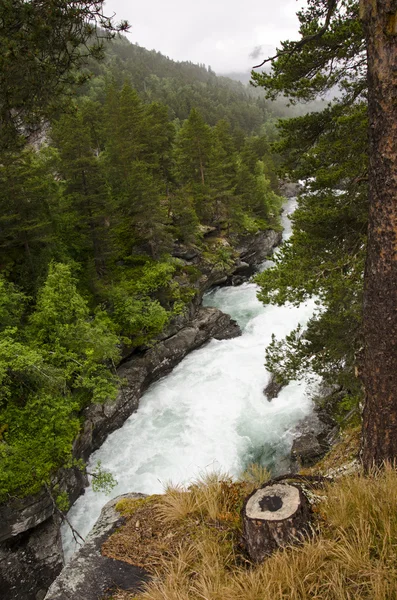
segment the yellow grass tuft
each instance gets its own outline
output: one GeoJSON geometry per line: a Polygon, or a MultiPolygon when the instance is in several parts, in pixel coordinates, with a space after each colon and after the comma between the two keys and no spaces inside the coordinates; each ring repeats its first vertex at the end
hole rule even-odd
{"type": "Polygon", "coordinates": [[[271,475],[267,468],[257,463],[251,463],[241,475],[239,480],[251,485],[253,490],[260,487],[271,479],[271,475]]]}
{"type": "Polygon", "coordinates": [[[208,518],[214,520],[227,518],[240,498],[237,490],[238,484],[233,484],[232,479],[226,474],[217,471],[209,473],[203,474],[192,483],[187,489],[182,486],[167,485],[164,496],[159,498],[159,502],[157,506],[160,517],[166,522],[178,521],[194,515],[203,518],[208,518]]]}

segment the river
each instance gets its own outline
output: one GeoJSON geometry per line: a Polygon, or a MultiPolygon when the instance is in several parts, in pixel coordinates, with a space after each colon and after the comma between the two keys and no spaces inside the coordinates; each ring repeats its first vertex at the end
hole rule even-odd
{"type": "MultiPolygon", "coordinates": [[[[266,346],[270,343],[273,332],[278,337],[284,336],[300,323],[304,326],[314,310],[314,302],[310,301],[299,306],[264,306],[256,299],[257,285],[246,283],[238,287],[224,287],[213,290],[206,294],[203,305],[216,307],[229,314],[238,321],[243,332],[241,337],[222,341],[213,340],[190,354],[167,376],[152,385],[142,397],[138,411],[131,416],[120,429],[109,435],[103,446],[90,457],[91,468],[100,460],[103,469],[110,471],[119,483],[109,495],[93,492],[91,485],[75,503],[67,515],[74,526],[84,538],[97,519],[104,504],[112,497],[128,492],[161,493],[168,482],[185,483],[202,473],[215,469],[237,476],[250,462],[260,462],[276,471],[282,470],[292,444],[292,427],[311,411],[310,391],[304,382],[292,382],[280,392],[279,397],[268,402],[262,391],[270,378],[263,365],[266,346]]],[[[296,201],[292,199],[285,203],[282,217],[285,239],[292,233],[288,216],[295,209],[296,201]]],[[[76,548],[69,529],[63,526],[64,555],[70,556],[76,548]]],[[[272,264],[268,260],[263,269],[272,264]]]]}

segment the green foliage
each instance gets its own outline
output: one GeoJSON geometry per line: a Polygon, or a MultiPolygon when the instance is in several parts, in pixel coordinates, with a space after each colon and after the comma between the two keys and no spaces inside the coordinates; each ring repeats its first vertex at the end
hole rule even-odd
{"type": "MultiPolygon", "coordinates": [[[[86,406],[111,400],[117,393],[116,367],[123,347],[149,347],[175,316],[183,313],[196,294],[201,271],[169,257],[174,245],[192,246],[214,268],[227,272],[236,257],[224,237],[276,225],[279,203],[272,154],[266,134],[259,132],[267,111],[258,91],[249,92],[241,85],[216,76],[212,71],[186,63],[179,65],[120,39],[107,49],[105,64],[88,61],[86,71],[71,73],[82,58],[80,42],[95,40],[95,21],[105,26],[111,36],[114,27],[102,14],[102,3],[80,3],[73,16],[65,2],[46,2],[41,4],[6,1],[0,13],[0,47],[7,51],[0,59],[5,87],[0,91],[0,124],[3,128],[0,143],[0,481],[0,500],[36,492],[50,481],[58,468],[76,466],[71,459],[73,442],[80,429],[86,406]],[[43,117],[49,120],[41,148],[18,146],[17,133],[23,120],[26,134],[43,117]],[[94,77],[84,84],[77,99],[59,106],[59,95],[76,79],[86,79],[90,69],[94,77]],[[25,39],[4,25],[23,22],[25,39]],[[203,225],[216,230],[213,241],[204,242],[203,225]],[[53,59],[59,51],[60,73],[55,73],[53,59]],[[44,15],[49,7],[52,11],[45,23],[44,15]],[[169,73],[160,75],[159,64],[169,73]],[[8,87],[13,76],[16,89],[8,87]]],[[[54,497],[65,508],[65,498],[57,490],[54,497]]],[[[112,483],[104,476],[105,487],[112,483]]]]}
{"type": "Polygon", "coordinates": [[[22,0],[2,0],[0,7],[0,69],[1,75],[0,98],[0,125],[2,133],[0,141],[0,148],[9,148],[18,144],[18,138],[23,130],[33,129],[39,125],[42,118],[48,118],[58,100],[68,89],[70,84],[78,82],[82,75],[77,70],[88,56],[99,56],[103,43],[96,36],[97,25],[103,29],[102,37],[110,39],[118,31],[127,29],[128,25],[124,22],[117,26],[113,24],[112,20],[103,14],[103,1],[81,1],[77,3],[71,3],[67,0],[45,0],[41,2],[26,2],[22,0]]]}
{"type": "Polygon", "coordinates": [[[104,471],[101,467],[101,462],[98,460],[94,470],[90,475],[92,476],[92,484],[93,490],[97,492],[101,491],[108,494],[112,491],[117,484],[117,482],[110,472],[104,471]]]}
{"type": "MultiPolygon", "coordinates": [[[[340,2],[343,9],[334,13],[325,34],[314,38],[290,56],[292,41],[281,44],[285,53],[272,63],[273,71],[271,75],[264,73],[252,76],[257,84],[265,86],[270,97],[282,91],[291,98],[308,100],[338,84],[341,92],[340,97],[322,111],[281,122],[279,126],[280,137],[275,146],[282,158],[282,172],[293,180],[303,180],[305,187],[298,200],[298,208],[292,217],[293,235],[283,246],[276,258],[276,266],[259,275],[257,280],[261,287],[259,297],[264,302],[298,304],[313,295],[318,298],[319,307],[309,322],[305,331],[295,330],[284,340],[273,340],[267,352],[267,364],[280,381],[303,376],[312,369],[330,382],[339,382],[354,398],[361,395],[361,387],[356,375],[361,349],[361,313],[363,276],[368,214],[366,176],[368,159],[367,144],[367,112],[365,99],[365,63],[363,34],[358,18],[358,3],[348,0],[340,2]]],[[[309,1],[307,7],[299,13],[302,37],[319,31],[329,3],[309,1]]]]}
{"type": "MultiPolygon", "coordinates": [[[[37,491],[55,469],[67,461],[71,453],[73,441],[80,428],[78,411],[88,403],[108,400],[115,395],[117,380],[106,366],[106,362],[118,360],[117,339],[113,331],[114,326],[107,315],[98,310],[94,316],[90,315],[87,305],[76,289],[76,281],[67,265],[52,264],[46,282],[39,292],[36,307],[30,318],[27,328],[23,329],[21,325],[5,328],[0,335],[1,358],[0,365],[0,418],[2,435],[0,446],[0,498],[10,493],[30,493],[37,491]]],[[[16,318],[16,311],[8,311],[8,317],[16,318]]],[[[4,294],[8,286],[14,294],[12,286],[1,285],[4,294]]]]}

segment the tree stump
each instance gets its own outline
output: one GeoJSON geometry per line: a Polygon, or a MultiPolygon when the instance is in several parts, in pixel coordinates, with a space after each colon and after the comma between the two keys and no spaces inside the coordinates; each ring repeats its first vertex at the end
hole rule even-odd
{"type": "Polygon", "coordinates": [[[284,483],[270,483],[255,491],[246,499],[242,512],[244,538],[247,550],[251,559],[255,562],[262,562],[264,558],[270,555],[276,550],[289,545],[300,543],[312,533],[311,518],[312,513],[309,501],[298,486],[284,483]]]}

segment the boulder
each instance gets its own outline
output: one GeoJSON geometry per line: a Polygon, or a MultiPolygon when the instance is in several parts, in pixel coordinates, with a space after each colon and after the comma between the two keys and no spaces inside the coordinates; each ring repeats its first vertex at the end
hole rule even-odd
{"type": "Polygon", "coordinates": [[[236,250],[239,252],[240,260],[247,263],[252,266],[257,267],[263,263],[272,253],[274,248],[282,242],[282,232],[277,232],[273,230],[268,230],[264,231],[260,231],[255,234],[247,236],[241,239],[236,250]]]}
{"type": "Polygon", "coordinates": [[[291,452],[292,469],[297,470],[301,467],[311,466],[320,460],[329,450],[336,438],[339,431],[339,426],[336,422],[333,416],[334,403],[338,401],[342,393],[339,385],[328,389],[322,384],[314,400],[314,408],[312,414],[301,420],[294,429],[293,433],[294,439],[291,452]]]}
{"type": "Polygon", "coordinates": [[[284,386],[284,384],[278,383],[275,379],[273,375],[271,375],[271,377],[268,383],[264,389],[263,392],[269,402],[278,396],[279,392],[281,391],[284,386]]]}
{"type": "Polygon", "coordinates": [[[185,246],[181,244],[175,244],[172,251],[172,256],[181,259],[185,261],[191,261],[197,257],[198,257],[198,251],[196,248],[189,246],[185,246]]]}
{"type": "Polygon", "coordinates": [[[291,459],[301,467],[308,467],[314,464],[325,454],[326,450],[320,443],[315,433],[309,432],[304,434],[303,434],[294,440],[291,452],[291,459]]]}
{"type": "Polygon", "coordinates": [[[118,528],[123,525],[125,520],[115,509],[117,502],[122,498],[144,498],[144,494],[125,494],[114,499],[105,505],[97,522],[87,537],[83,546],[79,549],[52,584],[45,596],[45,600],[97,600],[110,593],[115,589],[127,590],[132,593],[138,593],[143,583],[149,579],[149,574],[143,569],[127,563],[106,557],[101,555],[101,547],[105,540],[118,528]]]}

